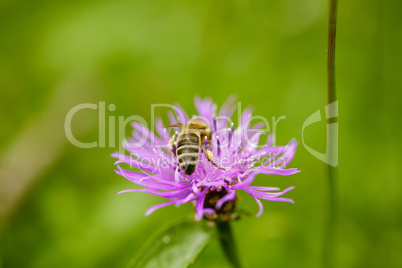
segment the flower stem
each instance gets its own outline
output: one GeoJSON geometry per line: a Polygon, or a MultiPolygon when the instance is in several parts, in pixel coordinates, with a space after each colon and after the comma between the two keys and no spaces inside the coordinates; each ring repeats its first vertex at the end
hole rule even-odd
{"type": "Polygon", "coordinates": [[[329,15],[328,31],[327,56],[327,82],[328,104],[332,103],[338,99],[336,99],[335,78],[335,48],[336,32],[337,10],[337,0],[330,0],[329,15]]]}
{"type": "MultiPolygon", "coordinates": [[[[328,176],[329,198],[328,216],[324,248],[324,267],[332,268],[336,266],[336,221],[337,179],[337,170],[335,166],[328,164],[328,176]]],[[[337,10],[337,0],[329,0],[329,11],[327,61],[327,88],[329,113],[333,115],[336,113],[337,106],[331,104],[337,101],[336,95],[335,78],[335,48],[336,32],[337,10]]],[[[329,141],[328,152],[329,160],[327,163],[334,163],[335,151],[337,148],[337,134],[333,131],[329,131],[328,136],[329,141]]],[[[334,118],[327,118],[328,124],[333,123],[334,118]]]]}
{"type": "Polygon", "coordinates": [[[241,268],[241,265],[239,259],[239,255],[238,255],[230,224],[229,222],[217,222],[216,227],[217,225],[218,236],[220,243],[220,244],[225,255],[228,260],[234,268],[241,268]]]}

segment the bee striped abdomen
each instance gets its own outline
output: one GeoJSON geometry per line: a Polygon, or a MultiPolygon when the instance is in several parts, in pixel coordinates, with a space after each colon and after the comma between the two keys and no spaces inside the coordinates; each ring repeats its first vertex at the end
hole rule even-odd
{"type": "Polygon", "coordinates": [[[194,171],[197,165],[200,147],[200,139],[198,135],[194,133],[183,133],[178,137],[176,153],[179,163],[180,167],[187,175],[191,175],[194,171]]]}

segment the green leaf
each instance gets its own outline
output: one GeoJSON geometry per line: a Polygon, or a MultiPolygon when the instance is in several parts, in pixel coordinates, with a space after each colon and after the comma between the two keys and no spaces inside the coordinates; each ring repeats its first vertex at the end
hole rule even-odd
{"type": "Polygon", "coordinates": [[[202,251],[211,238],[213,231],[206,226],[204,222],[196,222],[193,220],[185,219],[181,219],[172,222],[166,225],[159,230],[148,240],[134,257],[128,266],[132,268],[139,267],[145,268],[182,267],[187,267],[195,262],[196,259],[202,251]]]}

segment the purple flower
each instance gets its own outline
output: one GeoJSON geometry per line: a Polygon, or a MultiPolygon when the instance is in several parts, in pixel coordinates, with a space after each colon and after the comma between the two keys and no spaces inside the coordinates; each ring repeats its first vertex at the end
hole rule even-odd
{"type": "MultiPolygon", "coordinates": [[[[274,138],[271,134],[264,145],[259,145],[260,136],[268,134],[260,129],[265,125],[260,122],[250,127],[252,112],[248,109],[242,112],[239,125],[236,129],[230,119],[236,108],[234,97],[230,97],[223,105],[218,113],[216,105],[208,98],[202,99],[196,98],[194,102],[199,115],[192,118],[204,121],[211,127],[212,133],[210,141],[203,141],[199,150],[197,166],[191,175],[187,175],[180,167],[175,150],[167,146],[175,131],[179,134],[180,129],[166,128],[159,118],[155,124],[157,135],[144,126],[136,122],[133,123],[134,130],[132,138],[123,143],[123,147],[131,154],[129,155],[116,152],[112,156],[119,159],[116,163],[117,167],[116,173],[144,188],[126,190],[118,193],[131,192],[145,192],[165,198],[170,200],[153,206],[146,211],[146,216],[162,207],[173,204],[179,205],[184,203],[195,202],[196,219],[205,218],[211,220],[230,220],[235,215],[234,209],[238,201],[237,191],[242,190],[251,195],[256,201],[259,207],[258,217],[263,213],[263,207],[261,199],[270,201],[289,202],[293,203],[292,199],[279,197],[295,187],[290,187],[282,191],[275,187],[269,187],[251,186],[257,174],[290,175],[299,172],[296,168],[284,169],[294,156],[297,144],[293,139],[285,146],[273,146],[274,138]],[[214,156],[212,161],[206,157],[207,147],[214,156]],[[131,170],[123,169],[119,164],[128,164],[131,170]]],[[[175,106],[175,114],[169,113],[170,124],[186,124],[190,121],[188,116],[179,106],[175,106]]]]}

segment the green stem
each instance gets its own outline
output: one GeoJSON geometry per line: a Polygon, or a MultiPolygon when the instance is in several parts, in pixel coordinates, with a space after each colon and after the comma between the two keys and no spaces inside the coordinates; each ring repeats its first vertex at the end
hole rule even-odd
{"type": "Polygon", "coordinates": [[[219,241],[223,251],[228,260],[234,268],[241,268],[241,265],[239,260],[239,256],[236,249],[236,245],[234,240],[233,235],[230,224],[229,222],[217,222],[217,228],[219,241]]]}
{"type": "MultiPolygon", "coordinates": [[[[329,203],[327,224],[324,248],[324,266],[329,268],[336,267],[336,221],[337,185],[337,169],[329,164],[328,168],[329,203]]],[[[328,35],[327,73],[327,89],[328,99],[327,101],[330,109],[329,114],[334,115],[337,113],[337,105],[329,105],[337,101],[336,95],[335,76],[335,48],[336,32],[337,10],[337,0],[329,0],[329,12],[328,35]]],[[[337,150],[337,133],[331,130],[328,134],[329,144],[328,151],[329,159],[328,163],[334,163],[333,158],[336,157],[335,150],[337,150]]],[[[327,124],[334,123],[334,118],[327,118],[327,124]]]]}
{"type": "Polygon", "coordinates": [[[335,79],[335,48],[336,32],[337,10],[337,0],[330,0],[329,14],[328,33],[328,42],[327,46],[328,50],[327,57],[327,72],[328,104],[329,104],[337,100],[336,98],[335,79]]]}

